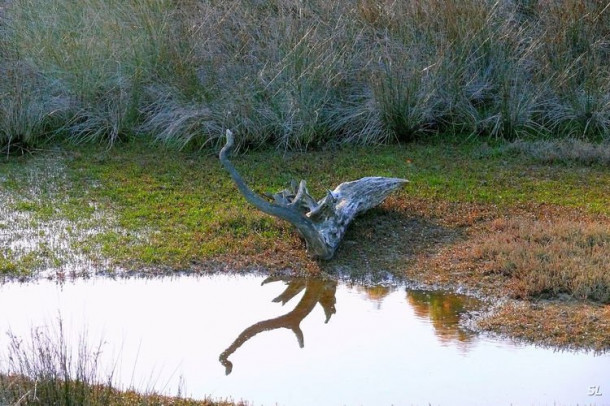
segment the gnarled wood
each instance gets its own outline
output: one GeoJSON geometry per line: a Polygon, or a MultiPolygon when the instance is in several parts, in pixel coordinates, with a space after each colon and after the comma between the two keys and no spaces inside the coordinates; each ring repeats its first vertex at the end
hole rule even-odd
{"type": "Polygon", "coordinates": [[[219,157],[222,164],[229,173],[240,191],[247,201],[262,211],[287,221],[293,224],[306,241],[308,250],[313,256],[327,260],[332,258],[350,223],[357,215],[380,204],[390,193],[409,181],[405,179],[380,177],[366,177],[355,181],[342,183],[332,191],[329,190],[323,199],[317,201],[309,194],[304,179],[297,185],[293,182],[291,187],[272,195],[273,203],[266,200],[252,191],[245,183],[227,156],[234,143],[232,131],[226,130],[226,143],[220,152],[219,157]]]}

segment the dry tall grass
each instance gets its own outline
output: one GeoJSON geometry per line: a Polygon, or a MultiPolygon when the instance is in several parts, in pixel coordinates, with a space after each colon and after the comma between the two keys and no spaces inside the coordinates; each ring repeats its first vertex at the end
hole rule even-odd
{"type": "Polygon", "coordinates": [[[180,145],[214,145],[226,126],[234,129],[243,145],[273,144],[280,148],[303,149],[328,142],[379,143],[394,139],[407,140],[436,133],[513,138],[535,135],[551,135],[598,139],[610,137],[610,3],[596,0],[434,0],[403,2],[384,0],[299,1],[295,0],[189,0],[177,2],[166,0],[84,0],[20,0],[6,3],[0,20],[1,70],[24,69],[23,80],[0,82],[0,92],[5,105],[0,111],[0,142],[33,142],[45,133],[66,133],[78,140],[105,139],[112,142],[124,136],[139,133],[153,134],[159,141],[180,145]]]}
{"type": "MultiPolygon", "coordinates": [[[[171,397],[157,394],[153,388],[149,388],[144,394],[131,389],[121,389],[115,384],[114,371],[104,369],[102,359],[103,342],[92,348],[88,343],[86,336],[81,337],[78,343],[73,342],[64,328],[61,318],[55,327],[33,327],[31,337],[19,337],[10,332],[8,348],[0,354],[0,404],[16,406],[45,406],[49,405],[62,406],[84,405],[95,406],[117,406],[122,405],[157,406],[221,406],[244,405],[247,403],[208,399],[192,400],[179,395],[171,397]]],[[[105,360],[107,365],[111,360],[105,360]]]]}
{"type": "Polygon", "coordinates": [[[107,404],[113,393],[112,384],[112,373],[108,373],[107,377],[103,375],[99,364],[102,344],[96,348],[91,348],[82,340],[77,348],[72,348],[60,319],[57,332],[46,328],[34,328],[29,341],[9,333],[9,347],[0,359],[2,370],[0,376],[0,403],[12,405],[40,405],[44,404],[63,405],[107,404]]]}

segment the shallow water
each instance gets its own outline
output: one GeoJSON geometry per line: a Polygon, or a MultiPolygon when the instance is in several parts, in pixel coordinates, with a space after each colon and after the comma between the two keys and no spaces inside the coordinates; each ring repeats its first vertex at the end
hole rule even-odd
{"type": "MultiPolygon", "coordinates": [[[[363,287],[312,280],[268,281],[262,276],[218,276],[115,280],[107,279],[78,280],[61,286],[47,280],[26,284],[10,283],[0,286],[0,332],[10,331],[17,336],[29,337],[33,327],[49,325],[51,330],[57,330],[59,314],[63,322],[63,329],[76,348],[84,336],[92,349],[102,341],[104,368],[113,369],[119,384],[144,390],[152,388],[174,394],[182,384],[182,394],[198,398],[205,397],[243,399],[258,405],[300,405],[523,404],[610,404],[610,356],[556,351],[476,335],[459,327],[459,313],[474,305],[473,301],[459,296],[408,290],[404,287],[363,287]]],[[[8,338],[3,334],[0,338],[0,348],[7,348],[8,338]]]]}

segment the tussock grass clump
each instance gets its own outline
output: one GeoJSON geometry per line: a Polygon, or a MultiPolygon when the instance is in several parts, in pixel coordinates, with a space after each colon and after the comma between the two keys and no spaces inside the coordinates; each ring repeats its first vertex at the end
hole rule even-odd
{"type": "Polygon", "coordinates": [[[91,350],[83,340],[76,353],[69,345],[61,320],[55,333],[47,328],[33,328],[29,343],[9,332],[9,343],[6,358],[0,378],[0,401],[4,404],[26,404],[39,405],[46,404],[63,405],[82,404],[108,404],[112,393],[112,372],[106,378],[102,378],[100,364],[101,345],[91,350]]]}
{"type": "Polygon", "coordinates": [[[57,84],[48,82],[41,73],[25,62],[13,60],[2,60],[0,55],[0,114],[0,151],[8,153],[21,151],[39,143],[41,138],[48,133],[49,129],[62,125],[68,117],[64,114],[68,111],[69,104],[67,95],[57,84]]]}
{"type": "MultiPolygon", "coordinates": [[[[152,79],[170,63],[170,56],[164,54],[166,37],[172,36],[168,26],[170,2],[160,0],[140,1],[113,1],[91,0],[79,2],[60,0],[25,0],[10,3],[6,10],[4,37],[9,44],[13,59],[21,63],[23,67],[36,73],[34,82],[23,75],[18,80],[18,86],[35,88],[37,92],[44,95],[53,94],[54,89],[61,90],[63,102],[68,105],[68,113],[62,123],[56,126],[55,130],[67,133],[76,140],[105,139],[112,143],[122,136],[131,132],[138,121],[140,100],[144,83],[152,79]]],[[[36,110],[42,112],[28,121],[31,126],[39,125],[36,119],[41,115],[50,115],[58,111],[52,100],[47,97],[37,101],[36,110]]],[[[4,129],[11,137],[24,139],[28,136],[15,128],[9,127],[4,129]]],[[[13,110],[23,104],[16,95],[7,99],[6,103],[11,103],[13,110]]],[[[33,106],[25,109],[31,111],[33,106]]]]}
{"type": "Polygon", "coordinates": [[[6,105],[0,123],[3,144],[45,133],[64,133],[77,140],[106,140],[110,143],[135,134],[150,134],[166,144],[203,147],[217,144],[223,128],[232,127],[242,147],[272,144],[281,149],[306,149],[328,143],[374,144],[394,140],[412,140],[435,134],[473,135],[508,139],[545,135],[606,140],[610,135],[610,8],[605,2],[572,0],[487,0],[404,2],[382,0],[334,1],[249,1],[89,0],[78,2],[66,0],[24,0],[7,3],[0,18],[0,50],[5,60],[36,73],[22,76],[19,87],[37,91],[25,101],[9,84],[0,84],[6,105]],[[50,115],[54,117],[62,110],[61,124],[42,125],[50,115]],[[10,126],[15,115],[22,121],[21,127],[10,126]],[[59,90],[62,109],[57,108],[55,95],[59,90]]]}
{"type": "Polygon", "coordinates": [[[569,220],[560,221],[538,220],[530,220],[523,218],[501,219],[492,220],[488,234],[473,247],[472,254],[482,265],[481,273],[496,275],[509,279],[508,283],[511,295],[517,298],[556,297],[563,294],[579,299],[584,299],[610,304],[610,255],[610,229],[607,224],[569,220]]]}

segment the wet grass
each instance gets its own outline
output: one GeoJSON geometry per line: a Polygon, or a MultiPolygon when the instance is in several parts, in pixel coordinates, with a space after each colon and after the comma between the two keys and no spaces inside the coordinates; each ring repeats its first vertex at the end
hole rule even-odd
{"type": "MultiPolygon", "coordinates": [[[[29,226],[63,219],[74,223],[65,226],[66,233],[80,234],[76,248],[88,252],[98,251],[122,265],[160,265],[176,268],[188,267],[193,263],[226,256],[254,256],[279,250],[302,250],[302,245],[286,224],[258,212],[247,205],[215,158],[198,153],[176,152],[137,141],[109,151],[104,147],[73,147],[33,157],[10,160],[3,165],[2,189],[11,196],[7,209],[26,219],[29,226]],[[46,164],[61,161],[60,175],[30,168],[46,164]],[[106,212],[114,227],[102,227],[98,223],[106,212]],[[98,232],[82,235],[85,229],[95,225],[98,232]]],[[[250,185],[261,193],[278,191],[293,179],[306,179],[314,195],[319,196],[342,181],[373,175],[403,177],[412,181],[395,198],[395,206],[410,200],[441,201],[451,203],[471,203],[505,208],[524,205],[544,204],[581,210],[587,215],[609,215],[610,176],[604,166],[542,165],[486,145],[465,143],[445,143],[391,147],[335,149],[310,153],[289,153],[281,155],[271,151],[255,151],[233,159],[250,185]]],[[[4,220],[2,226],[5,231],[25,222],[4,220]]]]}
{"type": "Polygon", "coordinates": [[[25,277],[38,274],[41,270],[52,274],[89,272],[92,262],[104,263],[102,259],[91,250],[96,248],[91,240],[97,233],[115,228],[112,214],[102,212],[95,202],[85,197],[92,185],[83,183],[70,175],[70,171],[65,165],[66,155],[56,148],[35,155],[6,159],[1,163],[0,182],[0,195],[1,201],[0,212],[0,274],[7,276],[16,275],[25,277]],[[90,240],[88,253],[81,245],[90,240]]]}
{"type": "MultiPolygon", "coordinates": [[[[298,245],[287,226],[254,210],[245,203],[228,177],[213,157],[184,153],[168,153],[164,149],[148,148],[140,143],[133,143],[118,151],[99,151],[91,157],[87,154],[75,154],[69,162],[71,170],[79,179],[93,179],[104,186],[88,192],[89,197],[118,215],[118,225],[125,230],[138,230],[133,234],[106,233],[99,236],[103,252],[121,259],[137,258],[149,264],[164,264],[174,267],[187,266],[190,262],[221,255],[251,254],[272,249],[279,239],[298,245]]],[[[584,167],[577,169],[524,164],[520,159],[502,155],[496,157],[483,155],[472,145],[463,144],[449,147],[438,145],[400,147],[381,147],[373,150],[361,148],[319,152],[312,154],[288,154],[283,156],[270,152],[256,152],[234,159],[250,185],[262,193],[280,190],[292,179],[306,179],[315,195],[322,196],[326,188],[331,188],[344,180],[373,175],[405,177],[413,182],[402,193],[401,198],[440,199],[451,202],[468,202],[504,206],[541,203],[583,208],[590,213],[610,214],[607,198],[610,187],[610,179],[603,168],[584,167]],[[593,188],[588,179],[597,179],[593,188]]],[[[82,205],[84,218],[89,215],[87,205],[82,205]]],[[[44,216],[46,211],[42,208],[37,213],[44,216]]],[[[70,212],[75,206],[60,209],[70,212]]]]}

